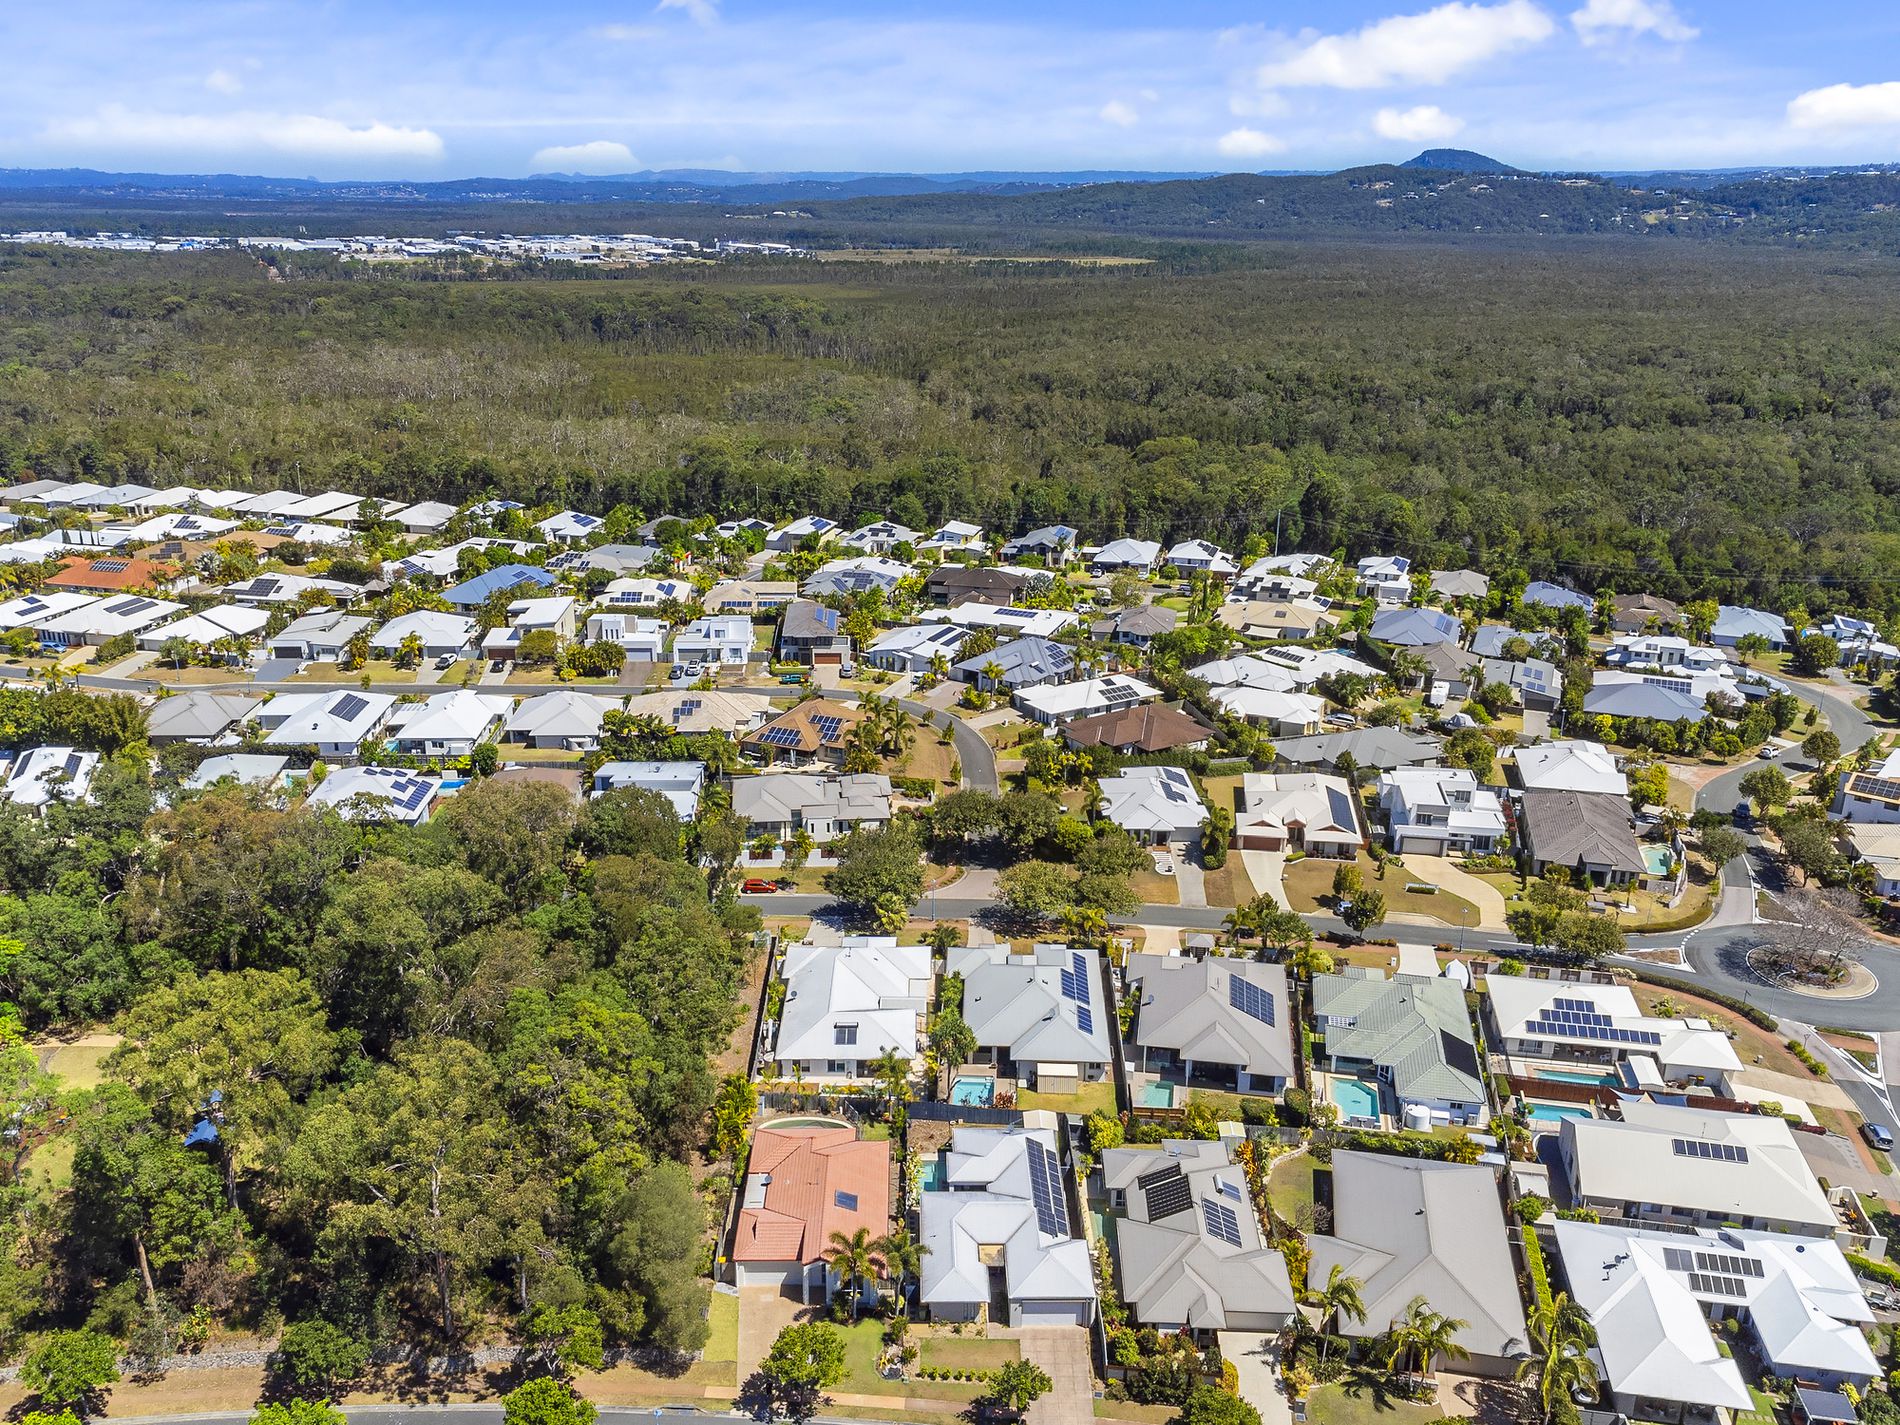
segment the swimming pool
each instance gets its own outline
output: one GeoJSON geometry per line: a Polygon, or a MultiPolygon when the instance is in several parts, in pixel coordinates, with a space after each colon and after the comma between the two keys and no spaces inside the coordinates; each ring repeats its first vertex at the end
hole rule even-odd
{"type": "Polygon", "coordinates": [[[1653,877],[1664,877],[1669,874],[1673,861],[1672,854],[1667,847],[1651,844],[1647,844],[1640,847],[1647,874],[1653,877]]]}
{"type": "Polygon", "coordinates": [[[1380,1115],[1380,1095],[1376,1086],[1354,1079],[1335,1078],[1330,1081],[1328,1093],[1332,1101],[1340,1110],[1343,1117],[1350,1119],[1377,1119],[1380,1115]]]}
{"type": "Polygon", "coordinates": [[[1593,1113],[1587,1106],[1532,1101],[1529,1105],[1528,1116],[1533,1122],[1560,1123],[1566,1119],[1595,1117],[1593,1113]]]}
{"type": "Polygon", "coordinates": [[[1154,1108],[1173,1108],[1173,1085],[1158,1081],[1141,1086],[1137,1098],[1138,1106],[1154,1108]]]}
{"type": "Polygon", "coordinates": [[[949,1102],[962,1106],[990,1106],[994,1103],[995,1083],[994,1077],[982,1076],[959,1076],[952,1082],[949,1102]]]}
{"type": "Polygon", "coordinates": [[[1615,1086],[1621,1082],[1617,1075],[1611,1072],[1590,1072],[1541,1069],[1534,1070],[1535,1077],[1547,1080],[1595,1086],[1615,1086]]]}
{"type": "Polygon", "coordinates": [[[932,1157],[923,1163],[920,1175],[920,1186],[922,1191],[934,1191],[941,1190],[943,1183],[943,1165],[940,1158],[932,1157]]]}

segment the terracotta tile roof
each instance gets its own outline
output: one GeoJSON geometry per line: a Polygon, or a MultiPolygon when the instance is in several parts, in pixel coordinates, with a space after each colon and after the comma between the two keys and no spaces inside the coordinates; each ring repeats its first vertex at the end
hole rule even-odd
{"type": "Polygon", "coordinates": [[[733,1257],[738,1262],[815,1262],[823,1256],[833,1231],[851,1235],[859,1226],[868,1229],[874,1239],[889,1231],[889,1144],[885,1141],[859,1141],[850,1127],[759,1130],[754,1140],[748,1172],[748,1193],[754,1178],[767,1177],[760,1206],[743,1208],[738,1220],[733,1257]]]}
{"type": "Polygon", "coordinates": [[[1064,735],[1076,746],[1102,745],[1117,748],[1132,746],[1141,752],[1158,752],[1209,740],[1212,734],[1209,729],[1181,709],[1158,703],[1125,708],[1074,720],[1063,726],[1064,735]]]}
{"type": "Polygon", "coordinates": [[[742,745],[777,753],[792,752],[809,755],[825,751],[840,751],[848,745],[852,733],[865,717],[863,711],[855,706],[820,697],[806,700],[742,738],[742,745]]]}
{"type": "Polygon", "coordinates": [[[69,559],[59,572],[45,580],[46,587],[83,590],[121,591],[147,585],[167,583],[179,577],[179,572],[175,567],[138,558],[113,556],[88,559],[69,559]]]}

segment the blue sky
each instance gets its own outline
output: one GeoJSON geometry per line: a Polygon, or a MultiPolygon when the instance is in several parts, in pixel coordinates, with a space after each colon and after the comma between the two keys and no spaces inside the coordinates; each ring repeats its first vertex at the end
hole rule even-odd
{"type": "Polygon", "coordinates": [[[1627,168],[1861,161],[1900,157],[1900,7],[1887,0],[1409,0],[1253,0],[1032,0],[918,4],[905,0],[648,0],[628,5],[422,0],[195,0],[166,6],[146,0],[10,0],[1,9],[0,166],[68,166],[346,177],[439,177],[678,167],[936,172],[979,169],[1318,169],[1407,157],[1426,145],[1468,146],[1530,168],[1627,168]]]}

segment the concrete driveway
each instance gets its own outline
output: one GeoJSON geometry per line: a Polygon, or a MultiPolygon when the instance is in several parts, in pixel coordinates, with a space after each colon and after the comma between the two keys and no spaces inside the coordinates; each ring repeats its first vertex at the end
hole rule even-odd
{"type": "Polygon", "coordinates": [[[1447,857],[1407,851],[1401,858],[1407,879],[1434,884],[1470,902],[1478,911],[1477,929],[1501,930],[1506,928],[1506,902],[1502,893],[1493,885],[1465,871],[1447,857]]]}
{"type": "Polygon", "coordinates": [[[1094,1425],[1094,1387],[1088,1330],[1078,1326],[1050,1327],[1024,1327],[1017,1333],[1023,1356],[1039,1365],[1051,1378],[1052,1389],[1031,1405],[1026,1417],[1027,1425],[1094,1425]]]}
{"type": "Polygon", "coordinates": [[[1221,1331],[1216,1335],[1223,1359],[1233,1362],[1237,1368],[1239,1396],[1259,1412],[1264,1425],[1291,1425],[1292,1417],[1290,1404],[1279,1385],[1279,1350],[1277,1336],[1262,1333],[1221,1331]]]}
{"type": "Polygon", "coordinates": [[[1876,1199],[1885,1199],[1893,1190],[1887,1177],[1866,1164],[1856,1143],[1833,1133],[1822,1135],[1799,1132],[1793,1135],[1808,1165],[1817,1177],[1826,1179],[1830,1185],[1851,1186],[1858,1192],[1876,1199]]]}
{"type": "Polygon", "coordinates": [[[1283,877],[1285,862],[1284,852],[1247,849],[1236,851],[1247,874],[1257,892],[1268,895],[1283,910],[1291,910],[1284,887],[1283,877]]]}
{"type": "Polygon", "coordinates": [[[1204,869],[1200,861],[1198,850],[1173,852],[1170,857],[1174,870],[1179,905],[1189,907],[1203,907],[1207,906],[1204,869]]]}

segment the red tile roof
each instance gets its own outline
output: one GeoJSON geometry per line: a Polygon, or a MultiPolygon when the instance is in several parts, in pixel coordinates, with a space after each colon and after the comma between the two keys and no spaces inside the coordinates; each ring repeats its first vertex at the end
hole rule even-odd
{"type": "Polygon", "coordinates": [[[762,1205],[741,1210],[733,1255],[738,1262],[815,1262],[823,1256],[833,1231],[851,1235],[859,1227],[867,1228],[874,1238],[885,1234],[890,1227],[889,1144],[885,1141],[859,1141],[849,1126],[759,1130],[753,1143],[748,1177],[767,1176],[762,1205]],[[839,1197],[855,1198],[856,1208],[840,1205],[839,1197]]]}

